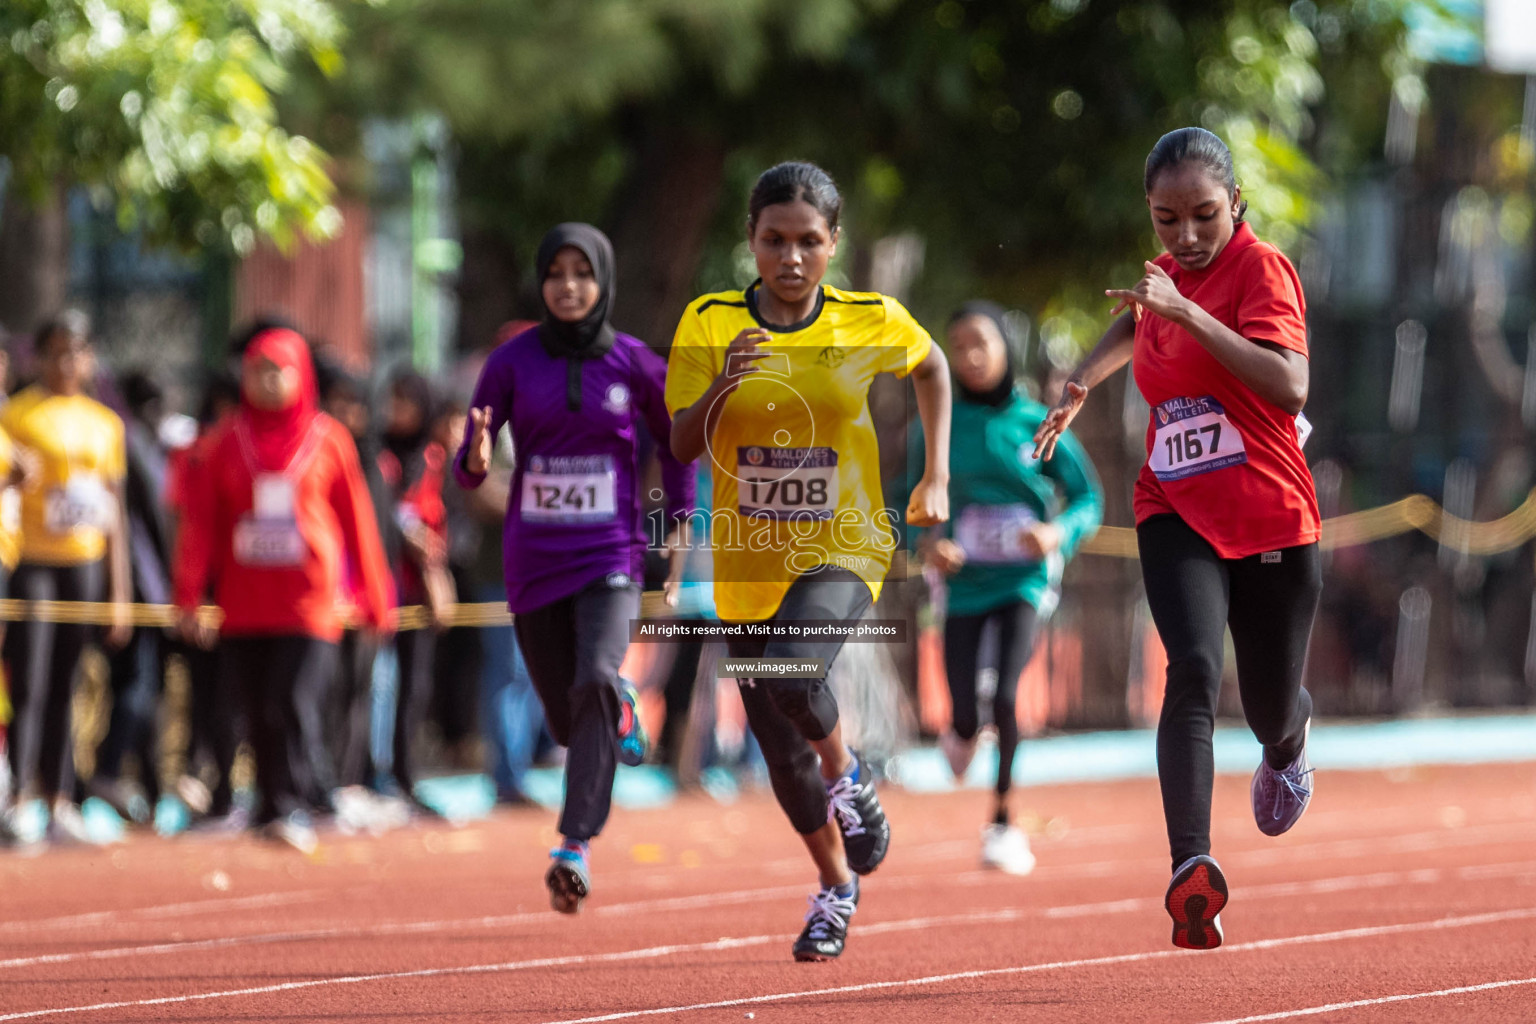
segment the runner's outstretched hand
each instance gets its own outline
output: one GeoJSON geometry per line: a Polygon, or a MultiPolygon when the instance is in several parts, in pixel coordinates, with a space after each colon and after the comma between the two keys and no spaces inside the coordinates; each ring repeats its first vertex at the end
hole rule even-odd
{"type": "Polygon", "coordinates": [[[1106,289],[1105,295],[1121,300],[1110,315],[1117,315],[1128,307],[1132,309],[1135,319],[1139,321],[1146,310],[1168,319],[1176,319],[1187,306],[1188,301],[1178,290],[1171,278],[1162,267],[1151,261],[1144,261],[1146,275],[1131,289],[1106,289]]]}
{"type": "Polygon", "coordinates": [[[1067,429],[1081,408],[1088,394],[1088,388],[1077,381],[1067,380],[1057,404],[1047,414],[1034,436],[1035,459],[1049,460],[1054,453],[1058,439],[1067,429]]]}

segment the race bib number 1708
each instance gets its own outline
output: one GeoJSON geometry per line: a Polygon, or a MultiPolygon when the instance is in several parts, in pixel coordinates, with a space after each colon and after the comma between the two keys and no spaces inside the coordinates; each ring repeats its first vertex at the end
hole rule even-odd
{"type": "Polygon", "coordinates": [[[738,488],[738,510],[741,516],[789,520],[821,520],[830,518],[839,504],[838,452],[826,447],[775,448],[763,446],[743,446],[738,448],[737,484],[738,488]]]}
{"type": "Polygon", "coordinates": [[[1216,399],[1208,396],[1200,398],[1175,398],[1162,403],[1152,410],[1155,433],[1148,461],[1151,469],[1160,480],[1178,480],[1247,462],[1245,445],[1241,434],[1227,417],[1224,409],[1216,399]]]}

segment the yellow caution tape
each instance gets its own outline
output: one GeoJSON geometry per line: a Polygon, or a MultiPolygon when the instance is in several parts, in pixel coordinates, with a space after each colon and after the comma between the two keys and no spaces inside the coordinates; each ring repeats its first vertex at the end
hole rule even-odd
{"type": "MultiPolygon", "coordinates": [[[[1536,489],[1532,490],[1518,508],[1497,520],[1478,522],[1453,516],[1426,495],[1414,494],[1389,504],[1328,519],[1323,524],[1321,547],[1331,549],[1361,545],[1417,530],[1450,549],[1470,555],[1483,556],[1514,550],[1536,536],[1536,489]]],[[[106,626],[116,622],[115,605],[107,602],[28,601],[0,598],[0,622],[35,621],[106,626]]],[[[509,625],[513,618],[502,602],[456,604],[447,611],[445,626],[477,628],[509,625]]],[[[1084,553],[1109,557],[1138,558],[1136,530],[1124,527],[1104,527],[1081,547],[1084,553]]],[[[178,622],[177,609],[169,604],[128,604],[127,618],[133,626],[171,628],[178,622]]],[[[416,605],[399,608],[398,629],[405,631],[429,628],[434,624],[426,607],[416,605]]],[[[642,595],[642,617],[653,618],[668,614],[662,592],[653,590],[642,595]]],[[[213,605],[199,608],[199,621],[216,629],[222,620],[222,611],[213,605]]],[[[904,571],[908,577],[921,572],[917,562],[909,562],[904,571]]]]}

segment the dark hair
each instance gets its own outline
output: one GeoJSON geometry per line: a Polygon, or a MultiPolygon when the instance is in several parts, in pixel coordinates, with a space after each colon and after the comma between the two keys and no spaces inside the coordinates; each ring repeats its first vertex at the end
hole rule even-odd
{"type": "Polygon", "coordinates": [[[803,200],[816,209],[826,220],[829,230],[836,231],[842,204],[842,198],[836,184],[829,174],[814,164],[806,162],[784,162],[770,168],[759,176],[750,194],[748,223],[749,233],[754,231],[763,210],[770,206],[803,200]]]}
{"type": "Polygon", "coordinates": [[[40,357],[45,351],[50,340],[57,335],[63,335],[88,341],[91,335],[91,321],[87,314],[77,309],[65,309],[45,321],[38,329],[34,337],[35,351],[40,357]]]}
{"type": "Polygon", "coordinates": [[[156,403],[163,402],[164,396],[163,388],[147,369],[135,368],[124,374],[121,380],[121,392],[126,406],[133,415],[142,417],[146,410],[156,403]]]}
{"type": "Polygon", "coordinates": [[[430,420],[437,401],[437,393],[431,382],[423,375],[409,368],[402,368],[395,371],[388,384],[390,394],[411,402],[417,406],[424,422],[430,420]]]}
{"type": "MultiPolygon", "coordinates": [[[[1232,196],[1237,188],[1232,154],[1224,142],[1212,132],[1198,127],[1186,127],[1169,132],[1160,138],[1147,157],[1144,174],[1144,190],[1149,194],[1157,176],[1166,170],[1188,162],[1198,163],[1232,196]]],[[[1248,205],[1246,200],[1241,203],[1235,221],[1242,222],[1248,205]]]]}
{"type": "Polygon", "coordinates": [[[205,427],[211,426],[215,421],[219,406],[224,405],[239,405],[241,398],[241,390],[239,382],[230,374],[214,370],[208,376],[200,403],[197,417],[199,424],[205,427]]]}

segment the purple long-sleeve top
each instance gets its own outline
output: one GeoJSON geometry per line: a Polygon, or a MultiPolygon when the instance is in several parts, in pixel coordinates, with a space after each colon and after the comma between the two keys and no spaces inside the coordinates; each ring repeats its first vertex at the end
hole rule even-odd
{"type": "MultiPolygon", "coordinates": [[[[663,398],[666,362],[638,339],[618,332],[614,346],[600,358],[583,361],[580,409],[572,411],[567,402],[568,360],[547,354],[534,327],[510,339],[491,353],[474,391],[473,407],[492,409],[491,436],[497,436],[503,424],[510,424],[516,459],[504,529],[504,572],[510,610],[516,615],[550,604],[617,572],[639,581],[647,542],[642,514],[637,417],[643,417],[656,442],[669,518],[693,511],[696,475],[693,466],[679,463],[669,449],[670,419],[663,398]]],[[[464,455],[472,430],[469,425],[454,464],[455,477],[463,488],[477,488],[486,477],[468,472],[464,455]]]]}

